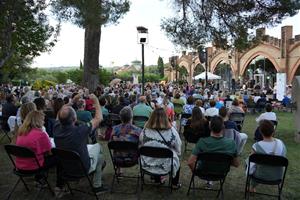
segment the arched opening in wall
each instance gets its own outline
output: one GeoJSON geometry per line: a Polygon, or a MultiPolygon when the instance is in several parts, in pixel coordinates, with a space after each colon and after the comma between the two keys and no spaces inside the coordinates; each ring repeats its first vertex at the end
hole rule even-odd
{"type": "Polygon", "coordinates": [[[187,70],[184,66],[180,66],[182,67],[179,67],[178,71],[179,75],[179,81],[183,81],[183,82],[187,81],[187,79],[189,75],[187,70]]]}
{"type": "Polygon", "coordinates": [[[300,64],[299,66],[298,64],[297,69],[292,79],[292,81],[295,77],[296,76],[300,76],[300,64]]]}
{"type": "Polygon", "coordinates": [[[199,62],[199,65],[198,63],[194,69],[193,77],[194,75],[194,77],[200,74],[205,71],[205,67],[201,64],[199,62]]]}
{"type": "Polygon", "coordinates": [[[243,76],[243,84],[249,88],[263,89],[267,91],[271,92],[270,88],[271,89],[273,88],[276,81],[276,75],[277,71],[275,67],[269,59],[263,56],[258,56],[252,60],[248,65],[245,70],[243,76]]]}
{"type": "Polygon", "coordinates": [[[219,86],[220,90],[225,91],[231,91],[233,88],[234,85],[235,88],[235,84],[233,85],[232,83],[233,75],[232,70],[230,66],[231,65],[223,61],[216,66],[216,67],[214,71],[214,74],[221,76],[221,80],[219,80],[219,86]]]}

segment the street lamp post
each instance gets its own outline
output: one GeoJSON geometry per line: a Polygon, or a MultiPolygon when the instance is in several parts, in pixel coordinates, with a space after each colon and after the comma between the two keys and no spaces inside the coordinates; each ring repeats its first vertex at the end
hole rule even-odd
{"type": "Polygon", "coordinates": [[[142,67],[141,65],[142,69],[142,95],[144,95],[145,82],[144,75],[144,67],[145,69],[144,62],[144,44],[147,44],[148,42],[148,29],[142,26],[138,26],[137,28],[138,36],[137,34],[138,42],[140,45],[141,43],[142,53],[142,67]]]}

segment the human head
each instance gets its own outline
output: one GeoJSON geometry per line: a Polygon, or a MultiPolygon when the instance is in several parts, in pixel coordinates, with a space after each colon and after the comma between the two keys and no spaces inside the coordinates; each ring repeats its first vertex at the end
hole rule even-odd
{"type": "Polygon", "coordinates": [[[30,100],[28,96],[23,96],[21,99],[21,104],[24,104],[30,102],[30,100]]]}
{"type": "Polygon", "coordinates": [[[6,96],[6,100],[8,103],[12,103],[14,100],[14,95],[13,94],[9,94],[6,96]]]}
{"type": "Polygon", "coordinates": [[[55,100],[54,98],[53,106],[54,116],[58,116],[57,115],[60,109],[64,106],[64,102],[62,98],[56,98],[55,100]]]}
{"type": "Polygon", "coordinates": [[[77,108],[80,109],[85,109],[86,104],[84,99],[79,99],[77,102],[77,108]]]}
{"type": "Polygon", "coordinates": [[[224,120],[227,116],[227,112],[228,114],[227,108],[223,106],[223,108],[222,106],[219,110],[219,116],[221,116],[224,120]]]}
{"type": "Polygon", "coordinates": [[[20,113],[21,121],[24,121],[25,118],[29,112],[37,110],[36,105],[32,102],[27,102],[29,103],[22,104],[22,106],[20,108],[20,113]]]}
{"type": "Polygon", "coordinates": [[[146,96],[140,96],[139,99],[140,103],[146,103],[146,96]]]}
{"type": "Polygon", "coordinates": [[[125,124],[131,122],[133,117],[133,113],[131,108],[129,106],[125,106],[127,107],[122,108],[119,114],[120,116],[121,122],[125,124]]]}
{"type": "Polygon", "coordinates": [[[168,118],[164,109],[162,108],[156,108],[152,113],[150,117],[145,126],[147,128],[151,129],[166,130],[171,128],[171,126],[168,120],[168,118]]]}
{"type": "Polygon", "coordinates": [[[198,99],[197,101],[196,99],[195,106],[200,107],[204,106],[203,105],[203,102],[202,101],[198,99]]]}
{"type": "Polygon", "coordinates": [[[39,97],[35,99],[33,100],[35,101],[33,101],[36,106],[37,110],[42,111],[46,109],[46,103],[44,99],[45,98],[39,97]]]}
{"type": "Polygon", "coordinates": [[[214,100],[210,100],[210,102],[209,103],[211,108],[214,107],[215,107],[216,103],[216,101],[214,100]]]}
{"type": "Polygon", "coordinates": [[[232,105],[237,106],[239,106],[239,102],[238,99],[235,98],[232,102],[232,105]]]}
{"type": "Polygon", "coordinates": [[[269,103],[267,103],[265,108],[267,112],[271,112],[272,110],[272,105],[269,103]]]}
{"type": "Polygon", "coordinates": [[[59,111],[58,115],[58,119],[59,119],[61,125],[65,126],[67,125],[71,125],[75,123],[77,119],[76,113],[74,109],[70,106],[68,106],[64,105],[59,111]]]}
{"type": "Polygon", "coordinates": [[[196,106],[195,106],[192,111],[192,120],[199,120],[203,119],[203,114],[200,108],[196,106]]]}
{"type": "Polygon", "coordinates": [[[25,118],[22,124],[19,128],[18,131],[18,135],[27,135],[31,129],[36,128],[42,129],[41,128],[43,127],[44,123],[44,114],[41,112],[36,110],[32,110],[34,111],[29,112],[25,118]]]}
{"type": "Polygon", "coordinates": [[[193,96],[189,96],[187,100],[187,104],[191,104],[190,105],[194,104],[194,100],[193,96]]]}
{"type": "Polygon", "coordinates": [[[263,137],[268,138],[272,137],[272,136],[274,132],[274,125],[272,121],[266,120],[261,120],[259,124],[259,130],[263,137]]]}
{"type": "Polygon", "coordinates": [[[106,101],[105,97],[101,97],[99,101],[99,103],[102,107],[105,106],[107,101],[106,101]]]}
{"type": "Polygon", "coordinates": [[[220,116],[215,116],[211,118],[210,123],[210,130],[215,134],[221,134],[223,129],[224,129],[224,125],[223,120],[220,116]]]}
{"type": "Polygon", "coordinates": [[[180,93],[176,93],[175,95],[175,99],[179,99],[180,97],[180,93]]]}

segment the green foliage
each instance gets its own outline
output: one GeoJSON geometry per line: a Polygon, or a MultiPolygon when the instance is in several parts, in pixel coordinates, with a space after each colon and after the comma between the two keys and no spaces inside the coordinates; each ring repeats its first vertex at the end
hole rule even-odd
{"type": "Polygon", "coordinates": [[[164,63],[162,57],[159,56],[157,63],[157,67],[160,75],[160,77],[164,77],[164,63]]]}
{"type": "Polygon", "coordinates": [[[102,68],[100,68],[99,73],[99,75],[100,83],[104,85],[108,85],[111,80],[113,79],[112,76],[113,78],[113,73],[110,71],[106,69],[102,68]]]}
{"type": "Polygon", "coordinates": [[[56,78],[57,82],[57,83],[61,84],[65,84],[67,82],[68,78],[68,74],[66,72],[60,71],[55,71],[51,73],[53,74],[52,75],[56,78]]]}
{"type": "Polygon", "coordinates": [[[83,76],[83,69],[81,68],[77,69],[69,70],[67,71],[68,77],[72,82],[73,82],[78,85],[81,85],[82,84],[83,76]]]}
{"type": "Polygon", "coordinates": [[[47,80],[42,80],[38,79],[33,83],[32,88],[33,90],[48,89],[51,87],[49,86],[53,86],[53,88],[56,84],[57,83],[47,80]]]}
{"type": "Polygon", "coordinates": [[[49,25],[49,21],[45,11],[48,4],[44,1],[20,0],[13,1],[11,0],[2,0],[0,3],[0,67],[13,67],[18,66],[21,64],[28,64],[34,57],[39,56],[41,52],[49,51],[56,41],[56,37],[59,31],[59,24],[55,27],[49,25]]]}
{"type": "Polygon", "coordinates": [[[175,17],[168,18],[163,20],[161,26],[173,43],[180,46],[195,49],[200,45],[204,45],[208,42],[213,42],[217,47],[226,48],[232,45],[239,50],[247,48],[250,44],[248,30],[250,29],[254,29],[263,25],[270,26],[278,24],[286,17],[296,15],[300,7],[300,1],[290,0],[259,0],[255,1],[251,0],[245,0],[241,1],[231,0],[227,1],[221,0],[204,0],[200,1],[190,0],[173,0],[175,10],[179,10],[175,17]]]}

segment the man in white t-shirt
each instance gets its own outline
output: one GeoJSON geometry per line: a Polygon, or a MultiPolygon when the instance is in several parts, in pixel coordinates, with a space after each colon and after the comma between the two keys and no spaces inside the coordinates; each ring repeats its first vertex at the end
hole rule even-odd
{"type": "Polygon", "coordinates": [[[277,118],[276,113],[272,112],[272,105],[268,103],[265,108],[266,110],[266,112],[261,114],[257,119],[256,117],[256,122],[258,123],[262,120],[278,121],[277,120],[277,118]]]}

